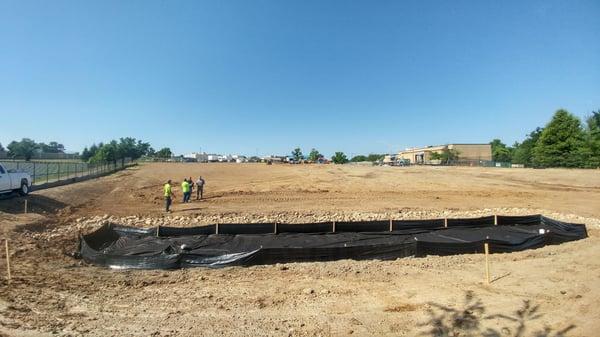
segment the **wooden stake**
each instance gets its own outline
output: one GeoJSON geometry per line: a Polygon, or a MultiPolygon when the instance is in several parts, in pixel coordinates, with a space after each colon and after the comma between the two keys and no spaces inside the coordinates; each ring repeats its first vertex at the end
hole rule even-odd
{"type": "Polygon", "coordinates": [[[448,221],[447,220],[449,219],[445,218],[444,219],[444,227],[448,227],[448,221]]]}
{"type": "Polygon", "coordinates": [[[24,213],[27,214],[28,212],[28,201],[26,198],[24,201],[24,213]]]}
{"type": "Polygon", "coordinates": [[[7,238],[5,241],[6,254],[7,272],[7,279],[9,285],[11,281],[11,275],[10,262],[9,247],[9,243],[7,238]]]}
{"type": "Polygon", "coordinates": [[[333,223],[332,228],[334,234],[336,231],[336,223],[334,220],[333,223]]]}
{"type": "Polygon", "coordinates": [[[485,244],[484,242],[485,260],[486,279],[486,282],[489,286],[490,282],[490,276],[489,257],[489,244],[486,242],[485,244]]]}
{"type": "Polygon", "coordinates": [[[277,234],[278,230],[278,224],[279,223],[275,222],[274,227],[274,234],[277,234]]]}
{"type": "Polygon", "coordinates": [[[389,224],[389,230],[390,232],[393,231],[393,221],[390,217],[389,224]]]}
{"type": "Polygon", "coordinates": [[[159,226],[158,224],[156,231],[156,237],[159,237],[160,224],[159,226]]]}
{"type": "Polygon", "coordinates": [[[220,224],[216,223],[215,232],[215,234],[219,234],[219,225],[220,224]]]}
{"type": "Polygon", "coordinates": [[[494,215],[494,225],[497,225],[498,224],[497,215],[494,215]]]}

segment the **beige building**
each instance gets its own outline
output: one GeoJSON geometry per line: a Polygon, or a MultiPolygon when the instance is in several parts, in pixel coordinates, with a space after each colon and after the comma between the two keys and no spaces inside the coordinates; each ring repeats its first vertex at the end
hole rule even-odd
{"type": "Polygon", "coordinates": [[[411,164],[439,164],[440,160],[431,160],[431,154],[435,152],[441,154],[445,149],[457,151],[459,161],[492,161],[491,144],[445,144],[447,145],[430,146],[419,148],[411,148],[399,152],[397,158],[400,159],[409,160],[411,164]]]}

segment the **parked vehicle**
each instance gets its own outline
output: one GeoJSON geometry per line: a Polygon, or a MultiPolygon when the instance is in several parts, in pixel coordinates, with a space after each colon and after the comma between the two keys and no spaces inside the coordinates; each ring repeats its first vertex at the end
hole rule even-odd
{"type": "Polygon", "coordinates": [[[16,192],[23,196],[28,195],[31,189],[32,180],[31,176],[25,172],[19,172],[12,170],[8,170],[0,163],[0,194],[16,192]]]}
{"type": "Polygon", "coordinates": [[[410,166],[410,160],[408,159],[398,159],[396,162],[396,166],[410,166]]]}

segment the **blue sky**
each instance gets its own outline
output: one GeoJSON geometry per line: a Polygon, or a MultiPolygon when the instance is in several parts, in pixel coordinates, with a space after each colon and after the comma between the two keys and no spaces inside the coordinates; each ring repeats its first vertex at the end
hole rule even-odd
{"type": "Polygon", "coordinates": [[[71,151],[79,151],[86,145],[128,135],[151,142],[156,149],[167,145],[178,153],[197,151],[254,154],[285,154],[298,145],[307,153],[313,146],[327,154],[340,150],[351,154],[395,151],[407,147],[453,142],[487,142],[496,137],[512,144],[537,126],[545,125],[555,110],[562,107],[581,117],[600,107],[600,1],[329,1],[325,0],[131,1],[0,1],[0,144],[27,136],[38,141],[60,141],[71,151]]]}

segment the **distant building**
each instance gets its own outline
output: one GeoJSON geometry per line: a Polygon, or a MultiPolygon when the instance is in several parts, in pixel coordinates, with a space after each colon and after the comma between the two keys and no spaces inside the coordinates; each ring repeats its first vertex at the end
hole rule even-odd
{"type": "Polygon", "coordinates": [[[237,163],[243,163],[248,162],[248,160],[246,156],[240,155],[232,155],[232,160],[236,162],[237,163]]]}
{"type": "Polygon", "coordinates": [[[192,152],[192,153],[184,155],[184,158],[188,160],[199,162],[208,162],[208,154],[204,153],[200,153],[192,152]]]}
{"type": "Polygon", "coordinates": [[[411,164],[439,164],[439,161],[433,160],[431,158],[431,153],[442,153],[446,150],[453,150],[457,152],[459,161],[470,161],[475,162],[488,161],[492,161],[491,144],[447,144],[445,145],[441,145],[407,149],[399,152],[397,158],[410,161],[411,164]]]}
{"type": "Polygon", "coordinates": [[[262,161],[265,162],[279,163],[283,163],[287,162],[287,156],[282,156],[270,155],[272,156],[268,156],[262,157],[262,161]]]}
{"type": "Polygon", "coordinates": [[[221,162],[231,162],[233,161],[233,157],[230,155],[219,155],[218,157],[218,161],[221,162]]]}
{"type": "Polygon", "coordinates": [[[397,156],[395,155],[385,155],[382,161],[383,164],[391,165],[395,163],[397,159],[397,156]]]}

